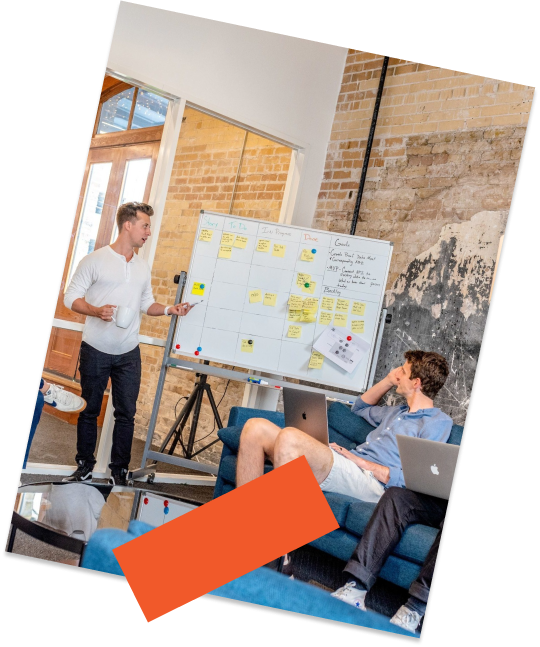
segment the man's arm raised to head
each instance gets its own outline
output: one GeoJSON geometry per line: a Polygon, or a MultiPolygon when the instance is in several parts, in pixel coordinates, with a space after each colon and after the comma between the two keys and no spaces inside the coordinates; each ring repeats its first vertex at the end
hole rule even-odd
{"type": "Polygon", "coordinates": [[[379,382],[373,386],[360,396],[363,401],[371,405],[376,405],[383,396],[392,388],[398,384],[394,374],[400,369],[398,368],[392,370],[388,375],[379,382]]]}

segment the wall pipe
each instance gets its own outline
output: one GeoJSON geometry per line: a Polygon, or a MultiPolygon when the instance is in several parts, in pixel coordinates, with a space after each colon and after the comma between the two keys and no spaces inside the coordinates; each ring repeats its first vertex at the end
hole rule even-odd
{"type": "Polygon", "coordinates": [[[372,118],[364,159],[357,197],[353,214],[350,233],[351,235],[355,234],[366,177],[377,121],[380,104],[388,65],[389,57],[385,56],[383,61],[377,94],[373,112],[372,118]]]}

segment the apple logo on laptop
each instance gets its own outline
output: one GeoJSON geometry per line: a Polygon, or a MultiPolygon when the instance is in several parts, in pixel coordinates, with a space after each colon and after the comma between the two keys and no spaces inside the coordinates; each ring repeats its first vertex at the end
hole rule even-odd
{"type": "Polygon", "coordinates": [[[439,475],[438,467],[435,463],[432,467],[431,465],[431,470],[434,475],[439,475]]]}
{"type": "Polygon", "coordinates": [[[305,421],[307,419],[305,411],[303,414],[302,412],[302,417],[305,421]]]}

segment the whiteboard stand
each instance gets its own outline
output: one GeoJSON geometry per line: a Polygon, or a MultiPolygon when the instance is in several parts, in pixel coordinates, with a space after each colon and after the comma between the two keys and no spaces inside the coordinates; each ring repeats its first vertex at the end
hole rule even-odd
{"type": "MultiPolygon", "coordinates": [[[[158,451],[152,451],[151,446],[164,387],[167,370],[171,366],[170,357],[178,316],[172,315],[168,333],[146,440],[140,469],[128,473],[128,480],[132,481],[146,476],[149,483],[154,481],[157,463],[162,462],[193,469],[215,475],[219,472],[217,466],[204,464],[192,459],[198,454],[204,451],[214,444],[221,441],[217,439],[196,452],[193,452],[201,405],[204,392],[208,396],[218,428],[223,427],[210,387],[207,383],[207,373],[195,373],[198,379],[193,390],[158,451]],[[193,411],[193,418],[189,438],[185,445],[182,439],[182,431],[193,411]],[[179,442],[184,452],[184,457],[174,456],[174,450],[179,442]],[[165,449],[172,438],[172,444],[167,453],[165,449]],[[153,461],[146,466],[148,460],[153,461]]],[[[178,288],[176,294],[175,303],[181,302],[187,276],[186,272],[181,272],[178,276],[178,288]]]]}

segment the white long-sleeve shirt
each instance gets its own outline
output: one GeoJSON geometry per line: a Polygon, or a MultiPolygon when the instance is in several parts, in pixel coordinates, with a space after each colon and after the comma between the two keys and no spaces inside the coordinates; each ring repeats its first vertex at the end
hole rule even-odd
{"type": "Polygon", "coordinates": [[[80,262],[65,293],[64,305],[70,310],[75,299],[83,298],[92,306],[101,307],[105,305],[124,306],[132,309],[137,313],[127,328],[118,327],[114,322],[107,322],[97,317],[87,316],[82,339],[97,350],[108,354],[117,355],[132,351],[138,344],[138,336],[141,320],[141,312],[146,313],[148,309],[155,301],[152,293],[150,268],[146,262],[134,253],[132,258],[128,263],[123,255],[117,253],[108,245],[84,257],[80,262]]]}

